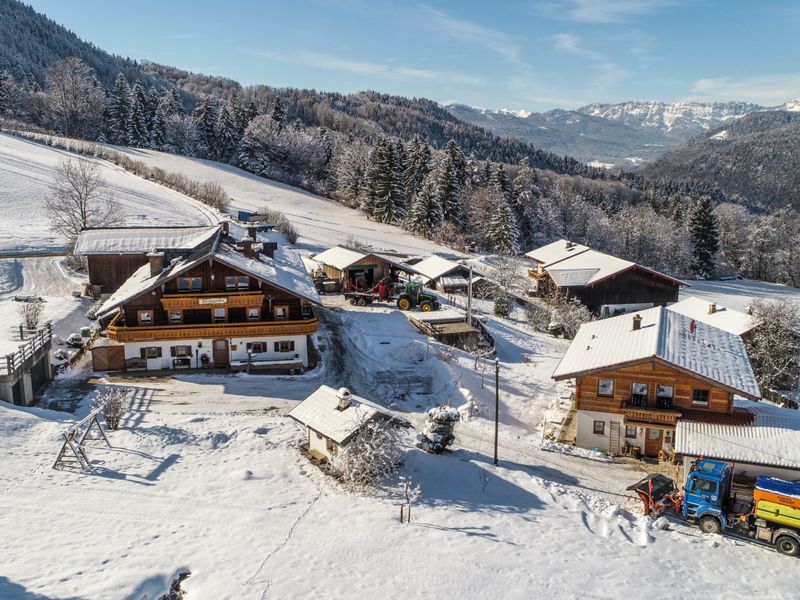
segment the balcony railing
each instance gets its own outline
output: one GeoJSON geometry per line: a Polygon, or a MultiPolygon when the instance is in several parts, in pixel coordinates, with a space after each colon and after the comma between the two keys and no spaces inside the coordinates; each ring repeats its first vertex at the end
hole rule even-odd
{"type": "Polygon", "coordinates": [[[250,291],[238,292],[233,290],[226,292],[194,293],[164,294],[161,299],[164,310],[194,309],[199,308],[230,307],[238,307],[261,306],[264,301],[264,292],[250,291]]]}
{"type": "Polygon", "coordinates": [[[210,324],[190,324],[137,327],[129,327],[116,325],[116,317],[107,328],[108,338],[120,342],[163,340],[202,339],[291,335],[307,335],[313,333],[317,330],[319,323],[318,318],[314,317],[310,319],[295,321],[263,321],[214,323],[210,324]]]}
{"type": "Polygon", "coordinates": [[[663,398],[658,399],[649,407],[646,396],[632,395],[630,399],[623,404],[625,420],[640,422],[662,424],[674,424],[681,415],[681,412],[672,408],[672,400],[663,398]]]}

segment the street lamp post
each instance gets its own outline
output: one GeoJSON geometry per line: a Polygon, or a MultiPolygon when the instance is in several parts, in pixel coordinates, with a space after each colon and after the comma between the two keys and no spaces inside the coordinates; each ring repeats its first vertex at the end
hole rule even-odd
{"type": "Polygon", "coordinates": [[[495,376],[496,374],[495,383],[496,392],[495,413],[495,425],[494,448],[494,464],[498,466],[498,442],[499,420],[499,358],[495,358],[495,376]]]}

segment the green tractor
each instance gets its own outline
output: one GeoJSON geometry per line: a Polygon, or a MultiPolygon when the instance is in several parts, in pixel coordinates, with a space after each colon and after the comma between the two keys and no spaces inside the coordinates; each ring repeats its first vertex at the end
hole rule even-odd
{"type": "Polygon", "coordinates": [[[441,305],[435,295],[425,292],[421,284],[412,282],[406,285],[405,289],[400,294],[397,300],[397,306],[400,310],[405,311],[412,310],[417,307],[423,312],[429,312],[440,309],[441,305]]]}

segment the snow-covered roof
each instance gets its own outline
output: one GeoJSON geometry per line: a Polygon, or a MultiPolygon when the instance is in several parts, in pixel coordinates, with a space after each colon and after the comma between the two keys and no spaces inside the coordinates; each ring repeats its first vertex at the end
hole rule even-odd
{"type": "Polygon", "coordinates": [[[719,459],[795,469],[800,470],[800,414],[797,410],[782,408],[765,401],[755,402],[736,398],[735,405],[736,411],[746,411],[752,413],[752,420],[745,424],[723,424],[715,422],[692,421],[691,417],[679,419],[676,426],[675,443],[676,453],[692,456],[702,456],[719,459]]]}
{"type": "Polygon", "coordinates": [[[312,259],[321,264],[332,266],[340,270],[345,269],[366,257],[369,254],[341,246],[335,246],[313,256],[312,259]]]}
{"type": "Polygon", "coordinates": [[[634,268],[643,270],[661,278],[669,280],[680,285],[689,285],[684,282],[653,270],[633,262],[591,249],[588,249],[580,253],[559,261],[555,266],[545,268],[557,285],[562,286],[561,281],[565,282],[563,286],[591,286],[610,277],[634,268]]]}
{"type": "Polygon", "coordinates": [[[338,409],[339,401],[337,389],[322,384],[319,388],[289,412],[289,416],[306,426],[339,444],[343,444],[358,431],[363,424],[374,416],[380,411],[374,404],[363,398],[350,394],[350,406],[342,411],[338,409]]]}
{"type": "Polygon", "coordinates": [[[210,249],[196,252],[182,259],[176,259],[157,275],[151,275],[149,264],[143,265],[106,300],[98,311],[98,316],[102,317],[133,299],[175,278],[205,260],[212,259],[316,304],[321,304],[321,299],[299,255],[292,249],[278,246],[272,258],[259,254],[257,259],[248,257],[238,250],[226,244],[217,244],[210,249]]]}
{"type": "Polygon", "coordinates": [[[414,269],[430,281],[434,280],[455,270],[461,268],[465,268],[464,266],[456,262],[444,258],[434,254],[425,258],[414,265],[414,269]]]}
{"type": "Polygon", "coordinates": [[[156,250],[172,249],[177,250],[192,250],[211,240],[219,230],[219,226],[191,226],[189,227],[129,227],[90,229],[84,230],[79,234],[75,247],[75,254],[80,255],[115,254],[142,254],[156,250]]]}
{"type": "Polygon", "coordinates": [[[556,263],[567,258],[577,255],[590,249],[588,246],[573,243],[565,239],[561,239],[557,241],[535,249],[524,255],[540,263],[545,267],[556,263]]]}
{"type": "Polygon", "coordinates": [[[701,322],[709,324],[737,335],[743,335],[754,327],[753,316],[724,306],[695,297],[688,297],[683,300],[669,306],[668,309],[674,311],[701,322]]]}
{"type": "Polygon", "coordinates": [[[634,315],[624,315],[590,322],[582,325],[554,373],[553,378],[559,380],[648,361],[655,360],[704,379],[743,396],[755,399],[760,398],[760,391],[742,340],[739,336],[707,324],[695,323],[695,332],[691,331],[691,318],[661,306],[636,313],[642,318],[640,330],[633,330],[634,315]]]}

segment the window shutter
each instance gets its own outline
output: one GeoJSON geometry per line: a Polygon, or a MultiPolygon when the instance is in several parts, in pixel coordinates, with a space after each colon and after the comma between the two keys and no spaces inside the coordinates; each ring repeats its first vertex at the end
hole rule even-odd
{"type": "Polygon", "coordinates": [[[177,355],[177,348],[173,346],[174,347],[170,347],[170,354],[173,358],[174,357],[177,355]]]}
{"type": "Polygon", "coordinates": [[[143,359],[147,358],[146,357],[146,348],[142,347],[144,348],[140,348],[140,357],[143,359]]]}
{"type": "Polygon", "coordinates": [[[159,345],[159,347],[157,347],[157,355],[160,359],[162,356],[162,349],[159,345]]]}
{"type": "Polygon", "coordinates": [[[280,349],[279,342],[274,342],[274,352],[280,352],[280,349]]]}
{"type": "Polygon", "coordinates": [[[289,344],[289,351],[294,351],[295,349],[295,343],[294,341],[290,341],[289,344]]]}

